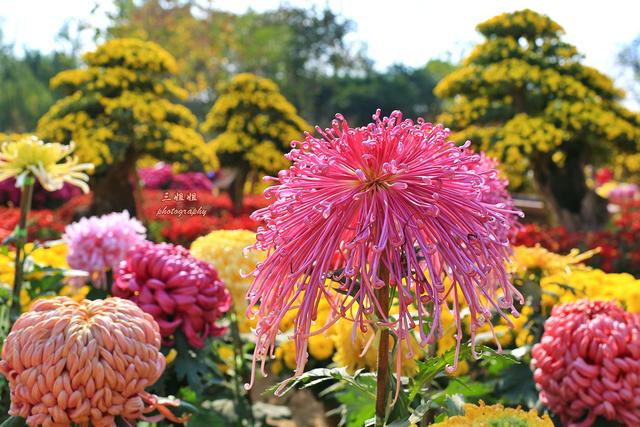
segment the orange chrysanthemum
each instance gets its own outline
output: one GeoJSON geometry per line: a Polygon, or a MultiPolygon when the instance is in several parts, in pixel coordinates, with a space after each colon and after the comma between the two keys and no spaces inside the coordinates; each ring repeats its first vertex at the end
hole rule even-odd
{"type": "Polygon", "coordinates": [[[171,413],[158,403],[158,399],[143,390],[158,380],[165,367],[165,358],[159,351],[161,340],[158,324],[132,302],[118,298],[77,302],[65,296],[36,302],[30,312],[25,313],[16,321],[4,345],[0,371],[9,381],[11,397],[10,415],[25,417],[29,426],[68,426],[72,424],[97,427],[114,426],[116,416],[131,421],[143,418],[154,409],[171,418],[171,413]]]}

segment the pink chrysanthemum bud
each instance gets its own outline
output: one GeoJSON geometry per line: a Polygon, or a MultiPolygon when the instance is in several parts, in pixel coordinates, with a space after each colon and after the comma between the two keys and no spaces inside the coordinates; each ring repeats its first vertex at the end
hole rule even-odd
{"type": "Polygon", "coordinates": [[[132,248],[118,269],[112,291],[113,295],[132,300],[146,312],[151,314],[159,324],[164,344],[170,346],[173,342],[172,337],[176,330],[181,329],[189,344],[196,348],[203,348],[206,337],[219,336],[226,330],[216,324],[217,320],[230,309],[231,301],[230,294],[211,265],[195,258],[182,246],[163,243],[157,244],[146,242],[132,248]]]}
{"type": "Polygon", "coordinates": [[[29,426],[68,426],[72,425],[115,426],[115,417],[121,417],[130,422],[145,418],[145,414],[156,409],[176,421],[168,410],[158,405],[158,399],[143,390],[156,382],[165,368],[165,357],[159,352],[161,339],[156,322],[133,303],[117,298],[102,300],[78,302],[66,297],[57,297],[36,302],[31,311],[23,314],[15,323],[4,344],[0,372],[8,379],[11,395],[10,415],[25,417],[29,426]]]}
{"type": "MultiPolygon", "coordinates": [[[[462,338],[458,301],[462,295],[469,308],[472,336],[480,325],[491,318],[490,307],[506,318],[505,308],[518,315],[513,306],[513,297],[522,298],[510,282],[505,268],[511,251],[506,237],[509,224],[508,216],[516,213],[502,204],[483,201],[489,172],[477,173],[480,156],[467,153],[469,142],[460,148],[448,140],[449,130],[423,121],[403,120],[400,111],[381,119],[379,109],[372,124],[352,129],[341,115],[337,115],[330,130],[316,129],[323,138],[306,135],[305,142],[294,141],[288,157],[292,162],[291,168],[279,172],[274,185],[265,191],[265,197],[274,199],[271,205],[254,213],[251,218],[265,225],[258,227],[256,249],[269,251],[269,257],[256,267],[254,281],[248,293],[250,305],[247,316],[258,315],[254,363],[273,355],[278,325],[288,311],[297,309],[294,330],[297,364],[296,375],[301,375],[307,358],[307,346],[312,322],[316,319],[319,300],[324,297],[331,301],[332,312],[327,322],[327,328],[340,317],[353,319],[355,328],[366,329],[375,316],[400,339],[409,343],[411,330],[416,329],[423,346],[442,333],[440,314],[448,297],[452,299],[458,331],[456,335],[458,351],[462,338]],[[380,308],[375,291],[383,287],[396,290],[398,315],[390,318],[380,308]],[[383,269],[389,272],[389,283],[384,283],[379,274],[383,269]]],[[[400,374],[401,358],[414,356],[398,352],[397,370],[400,374]]],[[[326,328],[316,327],[313,334],[323,333],[326,328]]]]}
{"type": "Polygon", "coordinates": [[[534,378],[540,393],[540,399],[548,408],[560,417],[566,427],[591,426],[598,416],[630,426],[640,426],[640,316],[625,312],[617,303],[582,300],[554,307],[551,316],[545,323],[542,341],[534,346],[532,352],[532,366],[535,370],[534,378]]]}
{"type": "Polygon", "coordinates": [[[145,240],[146,228],[136,219],[130,217],[128,212],[113,213],[97,217],[83,218],[76,222],[67,226],[63,237],[69,248],[67,259],[68,263],[71,268],[87,271],[95,287],[102,288],[107,284],[107,270],[115,270],[126,255],[127,251],[133,246],[145,240]]]}

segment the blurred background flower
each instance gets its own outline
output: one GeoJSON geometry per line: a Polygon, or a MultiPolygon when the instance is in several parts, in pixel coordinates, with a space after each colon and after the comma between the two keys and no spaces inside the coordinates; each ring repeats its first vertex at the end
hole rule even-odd
{"type": "Polygon", "coordinates": [[[67,260],[71,268],[87,271],[93,286],[102,290],[110,284],[107,276],[111,275],[125,257],[130,248],[144,241],[146,230],[142,223],[135,218],[131,218],[127,211],[120,213],[112,213],[98,217],[82,218],[77,222],[66,226],[63,238],[68,247],[67,260]]]}

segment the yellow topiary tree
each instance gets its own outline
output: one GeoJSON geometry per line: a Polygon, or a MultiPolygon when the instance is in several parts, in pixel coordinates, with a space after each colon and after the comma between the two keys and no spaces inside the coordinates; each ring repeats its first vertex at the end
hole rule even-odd
{"type": "Polygon", "coordinates": [[[82,161],[94,163],[96,170],[91,187],[94,193],[92,211],[97,214],[126,209],[135,212],[132,182],[135,178],[135,162],[142,156],[151,156],[157,159],[178,163],[191,169],[206,170],[218,169],[219,164],[214,151],[196,130],[197,120],[187,108],[173,101],[186,99],[186,92],[170,81],[176,69],[175,60],[170,54],[154,43],[133,39],[116,39],[107,42],[83,57],[88,67],[61,72],[51,80],[51,86],[68,95],[53,105],[38,123],[37,133],[42,138],[67,143],[73,140],[77,146],[77,154],[82,161]]]}
{"type": "Polygon", "coordinates": [[[555,220],[571,229],[598,228],[606,219],[606,204],[587,184],[585,168],[606,162],[621,152],[635,150],[640,139],[640,118],[623,107],[620,102],[624,94],[613,86],[612,80],[594,69],[584,65],[575,47],[562,41],[563,28],[548,17],[529,10],[501,14],[477,26],[477,30],[487,38],[471,52],[461,67],[444,78],[435,89],[436,95],[450,99],[449,109],[437,119],[454,130],[453,140],[471,139],[500,160],[515,189],[526,185],[529,179],[543,196],[555,220]]]}
{"type": "Polygon", "coordinates": [[[203,131],[213,135],[212,144],[224,165],[234,167],[236,175],[230,189],[230,195],[237,211],[242,207],[243,191],[248,174],[252,170],[267,173],[274,173],[289,166],[288,161],[282,156],[290,147],[290,142],[302,137],[304,131],[312,128],[297,113],[295,107],[281,94],[277,85],[271,80],[249,73],[243,73],[236,76],[222,89],[221,94],[208,114],[202,126],[203,131]]]}

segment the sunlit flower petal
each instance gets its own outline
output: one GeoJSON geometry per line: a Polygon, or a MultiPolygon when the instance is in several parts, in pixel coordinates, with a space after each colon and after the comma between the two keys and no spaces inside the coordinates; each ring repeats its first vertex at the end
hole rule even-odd
{"type": "Polygon", "coordinates": [[[78,163],[77,159],[70,156],[74,149],[74,144],[65,145],[57,143],[46,143],[33,136],[26,136],[14,142],[4,142],[0,148],[0,181],[8,178],[15,177],[18,185],[31,173],[47,191],[53,191],[60,190],[66,182],[81,188],[86,194],[89,190],[87,183],[89,178],[85,171],[93,170],[93,165],[88,163],[78,163]]]}

